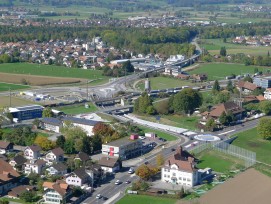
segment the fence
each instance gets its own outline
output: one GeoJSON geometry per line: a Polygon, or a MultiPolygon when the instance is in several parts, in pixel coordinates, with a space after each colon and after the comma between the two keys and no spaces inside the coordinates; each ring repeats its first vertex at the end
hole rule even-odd
{"type": "Polygon", "coordinates": [[[219,142],[211,143],[202,143],[189,150],[189,152],[196,154],[197,154],[207,149],[213,149],[226,154],[236,157],[245,161],[245,167],[247,168],[256,164],[256,153],[230,144],[222,141],[219,142]]]}

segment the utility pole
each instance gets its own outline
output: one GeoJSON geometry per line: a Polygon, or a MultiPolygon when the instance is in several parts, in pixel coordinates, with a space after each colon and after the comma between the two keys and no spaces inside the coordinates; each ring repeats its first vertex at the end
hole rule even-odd
{"type": "Polygon", "coordinates": [[[88,87],[88,79],[87,81],[87,102],[89,100],[89,96],[88,87]]]}
{"type": "Polygon", "coordinates": [[[9,88],[9,105],[11,108],[11,88],[9,88]]]}

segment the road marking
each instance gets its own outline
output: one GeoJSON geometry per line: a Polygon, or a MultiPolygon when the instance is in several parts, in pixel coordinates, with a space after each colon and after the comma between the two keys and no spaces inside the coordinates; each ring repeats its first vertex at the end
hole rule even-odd
{"type": "Polygon", "coordinates": [[[231,130],[226,132],[224,132],[217,135],[223,135],[234,131],[236,130],[231,130]]]}
{"type": "Polygon", "coordinates": [[[120,192],[119,192],[105,202],[104,204],[109,204],[113,202],[111,201],[114,201],[117,197],[118,199],[118,197],[120,194],[120,192]]]}

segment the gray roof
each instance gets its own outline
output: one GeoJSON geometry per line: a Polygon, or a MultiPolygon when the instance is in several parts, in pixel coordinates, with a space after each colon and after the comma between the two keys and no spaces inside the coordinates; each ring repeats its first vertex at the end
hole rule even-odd
{"type": "Polygon", "coordinates": [[[17,112],[21,111],[34,110],[40,110],[44,109],[44,107],[39,105],[26,105],[28,106],[13,107],[11,107],[9,108],[10,112],[17,112]]]}
{"type": "Polygon", "coordinates": [[[42,118],[41,122],[54,125],[59,126],[62,124],[62,121],[56,118],[49,117],[49,119],[47,116],[46,118],[42,118]]]}
{"type": "Polygon", "coordinates": [[[62,163],[57,163],[59,164],[54,164],[50,167],[52,167],[58,171],[63,171],[67,170],[67,166],[66,165],[62,163]]]}
{"type": "Polygon", "coordinates": [[[99,122],[100,121],[87,120],[87,119],[72,117],[63,117],[62,120],[65,121],[71,121],[72,123],[76,123],[80,124],[93,126],[99,122]]]}
{"type": "Polygon", "coordinates": [[[106,145],[118,147],[125,145],[127,145],[138,141],[142,142],[142,141],[138,139],[136,140],[132,140],[128,137],[125,137],[120,139],[104,144],[105,145],[106,145]]]}
{"type": "Polygon", "coordinates": [[[79,168],[73,171],[75,172],[72,172],[80,178],[80,179],[84,179],[85,178],[90,177],[88,173],[87,175],[85,168],[84,167],[80,167],[82,168],[79,168]]]}

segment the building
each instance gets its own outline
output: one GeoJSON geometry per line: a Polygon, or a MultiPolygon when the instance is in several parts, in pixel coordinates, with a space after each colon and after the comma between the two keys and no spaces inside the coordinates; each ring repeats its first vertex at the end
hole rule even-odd
{"type": "Polygon", "coordinates": [[[11,159],[9,163],[13,168],[14,169],[17,171],[22,171],[24,168],[24,166],[27,161],[27,159],[20,155],[16,155],[13,159],[11,159]]]}
{"type": "Polygon", "coordinates": [[[64,161],[64,150],[63,152],[62,148],[58,147],[59,148],[56,148],[52,150],[49,151],[46,155],[44,159],[47,163],[47,165],[51,165],[51,164],[60,162],[64,161]]]}
{"type": "Polygon", "coordinates": [[[62,121],[56,118],[42,118],[41,123],[41,128],[42,128],[46,130],[51,131],[58,133],[60,133],[60,129],[62,128],[62,121]]]}
{"type": "Polygon", "coordinates": [[[253,81],[253,83],[257,85],[259,87],[266,88],[264,89],[271,88],[271,76],[264,76],[262,77],[255,77],[253,81]]]}
{"type": "Polygon", "coordinates": [[[197,81],[206,81],[208,79],[208,75],[203,73],[199,74],[193,74],[192,77],[194,79],[197,81]]]}
{"type": "Polygon", "coordinates": [[[181,55],[170,55],[170,57],[166,60],[165,64],[174,64],[179,63],[185,60],[187,58],[185,56],[181,55]]]}
{"type": "Polygon", "coordinates": [[[28,175],[28,174],[32,173],[41,174],[43,170],[44,170],[46,166],[46,162],[44,160],[40,159],[36,160],[30,160],[25,163],[24,172],[24,173],[28,175]]]}
{"type": "Polygon", "coordinates": [[[79,152],[74,159],[74,160],[78,160],[82,162],[84,164],[91,159],[89,155],[83,152],[79,152]]]}
{"type": "Polygon", "coordinates": [[[11,107],[10,106],[9,111],[12,115],[15,120],[16,121],[27,120],[31,119],[40,118],[42,117],[42,114],[44,107],[39,105],[29,105],[27,106],[15,107],[11,107]]]}
{"type": "Polygon", "coordinates": [[[58,181],[54,182],[44,182],[43,185],[44,192],[43,196],[44,202],[42,203],[51,204],[57,204],[66,203],[67,199],[72,195],[72,190],[70,189],[68,184],[64,181],[58,181]]]}
{"type": "Polygon", "coordinates": [[[106,156],[108,157],[102,157],[98,162],[98,163],[101,167],[104,172],[115,173],[113,172],[118,172],[121,168],[121,161],[118,160],[120,159],[116,157],[112,157],[106,156]]]}
{"type": "Polygon", "coordinates": [[[133,139],[126,137],[102,145],[102,154],[113,156],[120,158],[122,160],[128,159],[133,157],[141,155],[142,151],[142,140],[138,139],[133,139]]]}
{"type": "Polygon", "coordinates": [[[20,176],[18,172],[15,170],[13,168],[10,164],[5,161],[1,159],[0,160],[0,195],[2,195],[7,192],[11,189],[17,186],[18,180],[20,176]]]}
{"type": "Polygon", "coordinates": [[[33,191],[34,189],[34,187],[33,186],[25,185],[22,185],[15,187],[11,189],[8,193],[8,197],[13,198],[19,198],[21,194],[27,191],[33,191]]]}
{"type": "Polygon", "coordinates": [[[258,88],[260,88],[257,85],[247,81],[239,81],[236,86],[238,90],[245,94],[248,94],[252,92],[258,88]]]}
{"type": "Polygon", "coordinates": [[[86,185],[88,186],[92,184],[93,180],[92,177],[93,179],[92,173],[94,172],[88,171],[83,167],[77,169],[68,176],[66,178],[66,183],[73,186],[79,186],[86,185]]]}
{"type": "Polygon", "coordinates": [[[54,164],[45,170],[47,171],[49,175],[53,175],[53,176],[57,175],[62,176],[66,174],[67,174],[67,169],[68,169],[66,165],[62,163],[56,163],[58,164],[54,164]]]}
{"type": "Polygon", "coordinates": [[[5,154],[13,150],[13,143],[8,142],[4,141],[0,141],[0,154],[5,154]]]}
{"type": "Polygon", "coordinates": [[[187,152],[182,150],[180,146],[173,155],[171,155],[165,163],[161,170],[161,180],[164,182],[181,185],[185,187],[186,188],[191,188],[196,185],[197,185],[199,181],[198,170],[195,166],[195,162],[194,157],[187,152]]]}
{"type": "Polygon", "coordinates": [[[267,88],[264,92],[264,98],[268,100],[271,100],[271,88],[267,88]]]}
{"type": "Polygon", "coordinates": [[[33,145],[26,147],[26,149],[24,151],[24,156],[25,158],[30,160],[34,159],[38,159],[40,156],[41,147],[37,145],[33,145]]]}
{"type": "Polygon", "coordinates": [[[63,122],[68,121],[72,123],[72,125],[82,128],[87,134],[88,136],[92,136],[93,134],[92,128],[93,130],[93,128],[99,121],[90,120],[82,118],[70,117],[66,117],[62,118],[62,120],[63,122]]]}

